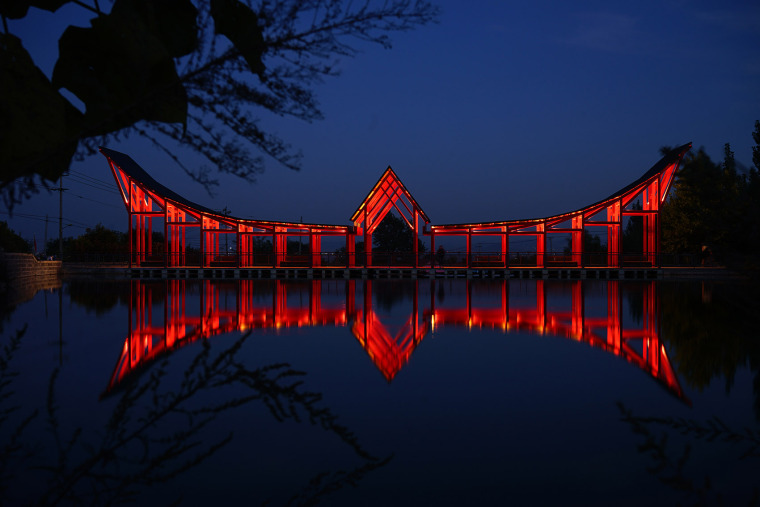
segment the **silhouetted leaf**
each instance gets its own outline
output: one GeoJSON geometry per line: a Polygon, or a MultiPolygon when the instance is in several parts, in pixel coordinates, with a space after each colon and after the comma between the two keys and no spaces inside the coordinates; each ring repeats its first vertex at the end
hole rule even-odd
{"type": "Polygon", "coordinates": [[[67,169],[76,149],[81,127],[82,116],[55,88],[34,62],[17,37],[9,34],[0,34],[0,116],[3,120],[0,124],[0,164],[3,182],[8,182],[20,176],[35,173],[49,180],[55,180],[67,169]]]}
{"type": "Polygon", "coordinates": [[[73,0],[33,0],[29,2],[31,6],[50,11],[54,12],[62,6],[67,3],[71,2],[73,0]]]}
{"type": "MultiPolygon", "coordinates": [[[[107,2],[79,2],[69,28],[59,40],[59,58],[53,74],[54,91],[64,87],[77,96],[86,107],[78,133],[78,155],[93,154],[106,141],[98,137],[134,133],[144,136],[166,153],[195,180],[209,189],[218,182],[209,176],[210,168],[189,169],[164,142],[171,139],[203,156],[219,172],[232,174],[251,182],[265,169],[264,155],[295,171],[300,167],[300,154],[277,136],[258,125],[258,108],[278,115],[311,121],[323,118],[312,86],[323,77],[336,75],[335,59],[358,53],[350,41],[374,42],[389,48],[387,33],[407,30],[435,21],[440,10],[425,0],[391,0],[369,6],[333,0],[325,4],[299,0],[294,2],[256,2],[255,10],[247,6],[254,2],[233,0],[210,0],[202,3],[189,0],[114,0],[107,2]],[[278,66],[265,74],[264,53],[276,60],[278,66]],[[251,79],[239,56],[261,79],[251,79]],[[181,78],[174,59],[184,55],[181,78]],[[81,28],[94,12],[98,11],[89,28],[81,28]],[[230,46],[228,51],[218,51],[219,45],[230,46]]],[[[8,169],[13,164],[1,163],[0,195],[10,209],[37,191],[34,168],[23,167],[22,177],[8,169]]],[[[54,11],[71,0],[1,0],[0,11],[6,18],[24,17],[31,6],[54,11]]],[[[43,130],[46,136],[61,135],[62,130],[48,118],[33,132],[22,129],[25,144],[43,130]]],[[[45,111],[50,90],[46,88],[34,106],[45,111]]],[[[57,148],[39,137],[41,146],[57,148]]],[[[11,156],[3,153],[3,163],[11,156]]]]}
{"type": "Polygon", "coordinates": [[[216,33],[224,35],[230,40],[246,61],[253,72],[260,75],[264,72],[265,68],[261,58],[265,48],[264,41],[261,29],[258,25],[258,18],[255,12],[245,5],[237,0],[211,0],[211,14],[214,19],[216,33]]]}
{"type": "Polygon", "coordinates": [[[158,34],[162,25],[142,0],[116,0],[110,14],[93,19],[91,28],[69,26],[59,41],[60,56],[53,73],[53,85],[69,89],[86,104],[85,122],[88,135],[106,134],[129,126],[141,120],[150,120],[169,123],[185,123],[187,116],[187,95],[179,79],[172,56],[185,50],[188,42],[182,39],[168,49],[163,40],[167,36],[158,34]]]}
{"type": "Polygon", "coordinates": [[[27,13],[29,6],[29,2],[24,0],[3,0],[0,4],[0,15],[9,19],[19,19],[24,17],[27,13]]]}
{"type": "Polygon", "coordinates": [[[70,2],[72,0],[2,0],[0,3],[0,15],[10,19],[19,19],[26,16],[29,7],[35,7],[54,12],[63,5],[70,2]]]}
{"type": "Polygon", "coordinates": [[[691,481],[679,475],[675,475],[671,476],[664,476],[660,478],[663,483],[677,490],[685,491],[689,491],[693,489],[691,481]]]}
{"type": "Polygon", "coordinates": [[[123,0],[116,3],[111,13],[120,17],[139,16],[141,22],[145,24],[148,31],[160,39],[170,56],[177,58],[189,54],[197,48],[198,42],[197,10],[190,0],[165,0],[158,2],[147,0],[123,0]]]}

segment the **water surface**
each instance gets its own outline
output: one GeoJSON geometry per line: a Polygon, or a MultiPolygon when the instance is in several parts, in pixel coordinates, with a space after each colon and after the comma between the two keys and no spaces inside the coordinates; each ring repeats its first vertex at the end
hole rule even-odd
{"type": "Polygon", "coordinates": [[[746,503],[754,497],[760,452],[758,442],[760,345],[752,319],[753,300],[744,287],[717,283],[510,280],[506,281],[427,280],[413,281],[95,281],[74,280],[8,310],[2,325],[4,397],[0,433],[5,446],[1,496],[19,503],[47,502],[100,503],[123,499],[161,506],[176,500],[189,506],[212,502],[349,505],[438,505],[527,503],[599,504],[746,503]]]}

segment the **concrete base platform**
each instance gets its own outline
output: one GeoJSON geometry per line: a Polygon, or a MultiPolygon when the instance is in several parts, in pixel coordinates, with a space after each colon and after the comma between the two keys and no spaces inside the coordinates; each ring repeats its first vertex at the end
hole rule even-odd
{"type": "Polygon", "coordinates": [[[722,268],[586,268],[579,269],[553,268],[466,269],[452,268],[256,268],[162,268],[147,267],[126,269],[127,276],[136,279],[230,279],[235,280],[258,279],[303,279],[307,280],[322,279],[449,279],[453,278],[470,279],[553,279],[646,280],[671,279],[742,278],[738,274],[722,268]]]}

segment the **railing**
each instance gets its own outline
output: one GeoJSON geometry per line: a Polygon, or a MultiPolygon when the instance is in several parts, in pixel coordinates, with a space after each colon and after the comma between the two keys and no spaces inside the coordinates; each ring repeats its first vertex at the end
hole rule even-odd
{"type": "Polygon", "coordinates": [[[661,266],[668,267],[687,267],[710,266],[715,266],[716,264],[713,258],[695,254],[670,253],[666,253],[659,256],[661,266]]]}
{"type": "MultiPolygon", "coordinates": [[[[63,261],[67,262],[96,263],[114,263],[125,264],[129,262],[129,252],[94,252],[74,252],[64,253],[63,261]]],[[[56,254],[55,259],[58,260],[56,254]]]]}
{"type": "MultiPolygon", "coordinates": [[[[119,252],[77,252],[64,255],[64,262],[129,264],[130,258],[134,267],[165,267],[275,268],[302,268],[321,267],[330,268],[363,267],[380,268],[415,267],[414,252],[382,252],[374,251],[369,255],[362,252],[353,254],[353,260],[344,251],[294,254],[252,253],[245,254],[203,253],[196,251],[181,253],[136,252],[131,253],[119,252]]],[[[444,254],[427,252],[418,254],[416,266],[422,268],[460,268],[465,269],[534,268],[675,267],[716,266],[714,259],[694,254],[635,254],[627,253],[610,255],[605,252],[582,253],[550,252],[539,254],[535,252],[466,252],[448,251],[444,254]]]]}

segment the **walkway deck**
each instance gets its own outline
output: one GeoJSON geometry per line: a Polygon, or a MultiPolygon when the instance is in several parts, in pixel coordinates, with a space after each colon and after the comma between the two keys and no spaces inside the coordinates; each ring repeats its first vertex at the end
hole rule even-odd
{"type": "Polygon", "coordinates": [[[717,279],[744,279],[743,274],[718,267],[617,268],[510,268],[506,269],[420,268],[238,268],[193,268],[129,267],[125,265],[103,264],[65,264],[63,269],[65,277],[90,276],[104,276],[131,279],[212,279],[246,280],[251,279],[345,279],[455,279],[565,279],[569,280],[588,279],[615,280],[660,280],[687,279],[694,280],[717,279]]]}

